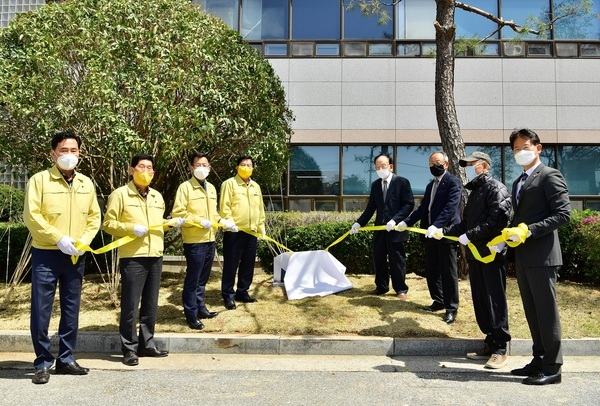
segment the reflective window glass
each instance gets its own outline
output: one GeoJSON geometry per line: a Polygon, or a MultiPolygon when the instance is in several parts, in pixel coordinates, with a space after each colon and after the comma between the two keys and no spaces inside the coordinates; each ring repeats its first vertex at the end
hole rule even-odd
{"type": "Polygon", "coordinates": [[[241,34],[244,39],[249,40],[272,39],[288,39],[288,0],[244,0],[243,4],[242,13],[241,34]]]}
{"type": "MultiPolygon", "coordinates": [[[[537,19],[546,23],[550,20],[548,19],[549,5],[549,0],[529,0],[525,1],[521,0],[502,0],[501,5],[501,12],[500,14],[504,20],[512,20],[520,26],[526,26],[531,19],[537,19]]],[[[502,30],[502,37],[506,39],[513,38],[518,35],[514,30],[509,27],[504,27],[502,30]]],[[[522,36],[522,38],[544,39],[549,37],[541,37],[537,35],[529,34],[522,36]]]]}
{"type": "Polygon", "coordinates": [[[429,157],[433,152],[442,150],[441,146],[398,146],[395,170],[396,174],[406,178],[410,181],[414,195],[423,195],[426,186],[433,178],[429,169],[429,157]]]}
{"type": "Polygon", "coordinates": [[[600,195],[600,161],[597,156],[600,156],[600,146],[559,146],[557,151],[558,153],[558,168],[562,173],[566,180],[571,195],[600,195]]]}
{"type": "MultiPolygon", "coordinates": [[[[557,20],[554,27],[554,34],[556,39],[587,39],[600,40],[600,1],[594,1],[593,3],[591,12],[587,13],[581,12],[581,11],[573,15],[557,20]]],[[[560,14],[561,12],[560,5],[566,2],[563,0],[561,1],[554,1],[554,12],[560,14]]]]}
{"type": "MultiPolygon", "coordinates": [[[[457,8],[455,10],[456,36],[457,39],[464,38],[483,38],[487,37],[496,31],[498,28],[497,24],[488,19],[477,14],[457,8]]],[[[469,1],[469,5],[473,6],[490,13],[494,15],[498,15],[497,8],[497,0],[476,0],[474,1],[469,1]]],[[[498,38],[499,36],[498,31],[489,38],[498,38]]]]}
{"type": "Polygon", "coordinates": [[[369,195],[371,183],[378,178],[375,168],[374,161],[375,157],[382,153],[387,153],[391,155],[393,160],[393,146],[344,146],[342,149],[343,195],[369,195]]]}
{"type": "Polygon", "coordinates": [[[237,31],[238,29],[238,0],[193,0],[192,3],[202,5],[207,14],[221,18],[229,27],[237,31]]]}
{"type": "Polygon", "coordinates": [[[340,180],[339,171],[339,147],[335,146],[305,146],[301,147],[293,147],[291,151],[290,166],[290,195],[337,195],[340,193],[339,184],[340,180]]]}
{"type": "Polygon", "coordinates": [[[404,0],[396,6],[397,36],[398,39],[431,39],[435,38],[435,30],[433,24],[436,18],[436,7],[434,2],[418,0],[404,0]]]}
{"type": "Polygon", "coordinates": [[[292,2],[292,40],[319,39],[317,40],[329,39],[333,40],[340,39],[340,26],[341,20],[340,13],[341,9],[339,0],[304,0],[292,2]]]}
{"type": "Polygon", "coordinates": [[[386,24],[380,24],[379,17],[378,15],[371,15],[367,16],[362,14],[359,9],[347,10],[349,9],[344,9],[344,39],[393,39],[393,11],[392,6],[383,6],[387,11],[390,18],[386,24]]]}

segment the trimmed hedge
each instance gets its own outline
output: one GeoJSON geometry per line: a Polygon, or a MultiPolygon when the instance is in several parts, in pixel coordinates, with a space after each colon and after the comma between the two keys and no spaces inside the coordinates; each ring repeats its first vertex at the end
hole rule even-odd
{"type": "MultiPolygon", "coordinates": [[[[2,258],[0,265],[0,273],[2,276],[2,282],[9,282],[14,272],[15,268],[19,261],[29,233],[29,232],[23,223],[12,223],[0,222],[0,258],[2,258]]],[[[26,279],[27,281],[30,277],[28,275],[26,279]]]]}
{"type": "Polygon", "coordinates": [[[0,222],[11,222],[9,221],[17,222],[22,221],[22,216],[24,205],[25,192],[8,185],[0,185],[0,222]]]}

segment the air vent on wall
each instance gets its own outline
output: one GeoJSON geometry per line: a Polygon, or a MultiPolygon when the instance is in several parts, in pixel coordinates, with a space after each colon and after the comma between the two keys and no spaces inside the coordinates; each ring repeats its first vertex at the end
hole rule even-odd
{"type": "Polygon", "coordinates": [[[503,43],[503,52],[505,56],[524,56],[525,54],[525,45],[522,43],[510,43],[506,42],[508,43],[503,43]]]}

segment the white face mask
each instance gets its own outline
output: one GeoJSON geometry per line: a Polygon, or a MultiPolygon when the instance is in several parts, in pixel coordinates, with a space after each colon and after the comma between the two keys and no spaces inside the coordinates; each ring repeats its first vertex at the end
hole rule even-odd
{"type": "Polygon", "coordinates": [[[76,155],[72,154],[66,154],[58,157],[56,162],[59,168],[63,170],[68,171],[73,170],[76,166],[78,162],[78,158],[76,155]]]}
{"type": "Polygon", "coordinates": [[[475,171],[475,167],[473,166],[468,166],[466,167],[467,173],[467,175],[469,179],[473,179],[478,176],[476,172],[475,171]]]}
{"type": "Polygon", "coordinates": [[[380,169],[376,171],[378,176],[382,179],[386,179],[389,175],[390,173],[389,169],[385,168],[386,169],[380,169]]]}
{"type": "Polygon", "coordinates": [[[202,180],[206,179],[206,178],[210,172],[210,168],[204,167],[198,167],[194,169],[194,176],[199,179],[202,180]]]}
{"type": "Polygon", "coordinates": [[[514,154],[515,161],[521,166],[525,166],[528,165],[534,161],[536,157],[536,154],[534,150],[522,150],[514,154]]]}

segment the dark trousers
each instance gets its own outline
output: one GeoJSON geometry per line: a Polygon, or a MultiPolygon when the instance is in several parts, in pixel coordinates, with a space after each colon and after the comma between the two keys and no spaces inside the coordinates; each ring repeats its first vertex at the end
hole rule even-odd
{"type": "Polygon", "coordinates": [[[223,255],[222,298],[226,302],[235,300],[236,293],[243,296],[247,294],[253,279],[254,271],[254,267],[256,260],[257,238],[249,234],[242,232],[225,232],[223,238],[223,255]],[[238,276],[237,285],[237,290],[234,290],[236,271],[238,276]]]}
{"type": "Polygon", "coordinates": [[[396,293],[408,293],[408,287],[405,282],[406,270],[406,260],[405,243],[391,240],[395,231],[390,232],[384,231],[375,231],[373,238],[373,262],[375,270],[375,282],[376,288],[380,291],[385,292],[389,291],[389,282],[391,276],[392,285],[396,293]]]}
{"type": "Polygon", "coordinates": [[[474,311],[479,328],[486,336],[485,341],[490,347],[493,353],[505,355],[507,348],[507,344],[511,339],[508,327],[508,309],[506,297],[506,265],[504,260],[493,261],[487,264],[476,260],[471,260],[469,263],[469,275],[474,311]]]}
{"type": "Polygon", "coordinates": [[[524,267],[517,261],[515,265],[517,280],[523,304],[525,314],[532,337],[533,345],[533,364],[549,375],[559,373],[563,362],[561,339],[561,326],[556,298],[556,280],[559,267],[524,267]]]}
{"type": "Polygon", "coordinates": [[[459,303],[457,251],[456,244],[450,244],[433,239],[425,239],[424,244],[426,258],[425,263],[426,279],[430,295],[433,301],[444,304],[445,309],[454,311],[458,309],[459,303]]]}
{"type": "Polygon", "coordinates": [[[133,351],[138,352],[148,348],[156,347],[154,340],[155,325],[156,321],[163,257],[133,257],[133,258],[120,258],[121,288],[121,309],[119,330],[120,334],[122,351],[133,351]],[[138,305],[139,307],[139,336],[136,330],[138,315],[138,305]]]}
{"type": "Polygon", "coordinates": [[[85,261],[82,255],[74,266],[71,257],[58,250],[45,250],[32,248],[31,262],[32,266],[31,307],[30,330],[35,353],[34,368],[39,369],[46,367],[50,368],[53,364],[55,359],[51,352],[51,342],[48,335],[48,331],[57,285],[59,286],[59,299],[61,314],[58,331],[59,341],[58,355],[56,359],[56,366],[61,367],[76,360],[73,355],[76,346],[80,305],[82,281],[85,261]]]}
{"type": "Polygon", "coordinates": [[[206,285],[210,276],[215,252],[215,242],[208,242],[204,243],[183,244],[186,261],[186,274],[183,287],[182,300],[185,315],[186,319],[197,319],[199,311],[207,311],[205,304],[205,293],[206,285]]]}

